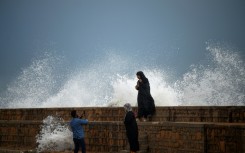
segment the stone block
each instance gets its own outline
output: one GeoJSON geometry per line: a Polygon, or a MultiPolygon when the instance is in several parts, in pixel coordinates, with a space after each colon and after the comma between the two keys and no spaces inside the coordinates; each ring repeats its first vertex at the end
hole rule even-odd
{"type": "MultiPolygon", "coordinates": [[[[245,150],[245,134],[244,107],[157,107],[157,111],[153,119],[159,121],[161,120],[165,122],[139,122],[139,139],[142,151],[149,147],[149,152],[154,153],[158,152],[175,153],[187,152],[194,153],[212,153],[223,152],[227,153],[240,152],[245,150]],[[204,121],[210,121],[213,123],[207,123],[204,121]]],[[[42,119],[50,115],[56,115],[62,117],[66,121],[70,120],[70,111],[74,108],[49,108],[45,109],[0,109],[0,136],[0,146],[12,146],[13,148],[21,146],[25,147],[30,146],[35,148],[35,137],[39,132],[42,119]]],[[[82,113],[85,111],[88,116],[90,121],[89,125],[85,126],[87,147],[89,152],[117,152],[126,148],[127,144],[126,132],[123,122],[124,111],[123,108],[75,108],[78,112],[82,113]]]]}

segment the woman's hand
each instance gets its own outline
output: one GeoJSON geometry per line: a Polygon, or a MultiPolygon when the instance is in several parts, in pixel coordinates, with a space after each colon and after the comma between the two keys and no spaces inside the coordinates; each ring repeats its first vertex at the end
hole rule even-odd
{"type": "Polygon", "coordinates": [[[136,84],[135,88],[137,91],[139,87],[139,82],[137,82],[137,86],[136,84]]]}

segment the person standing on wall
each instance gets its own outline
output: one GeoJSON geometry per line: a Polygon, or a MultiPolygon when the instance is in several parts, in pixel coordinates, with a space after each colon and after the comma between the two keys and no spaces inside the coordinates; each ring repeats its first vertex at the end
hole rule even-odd
{"type": "Polygon", "coordinates": [[[88,124],[88,120],[86,119],[80,119],[77,114],[75,109],[71,111],[72,120],[70,122],[70,126],[73,133],[73,139],[75,147],[74,152],[74,153],[78,153],[80,146],[82,149],[82,153],[86,153],[86,146],[84,138],[85,134],[84,135],[84,130],[82,125],[84,125],[88,124]]]}
{"type": "Polygon", "coordinates": [[[151,96],[150,89],[150,85],[148,79],[147,79],[142,71],[138,71],[136,74],[137,78],[138,78],[137,85],[135,87],[137,91],[138,89],[138,95],[137,99],[138,107],[138,113],[137,118],[140,120],[146,121],[147,117],[149,119],[155,112],[155,106],[153,97],[151,96]]]}
{"type": "Polygon", "coordinates": [[[129,142],[130,148],[130,153],[135,153],[140,150],[139,149],[138,132],[138,127],[134,113],[132,112],[132,108],[130,104],[128,103],[127,102],[124,106],[125,111],[126,113],[124,121],[125,126],[126,130],[126,134],[129,142]]]}

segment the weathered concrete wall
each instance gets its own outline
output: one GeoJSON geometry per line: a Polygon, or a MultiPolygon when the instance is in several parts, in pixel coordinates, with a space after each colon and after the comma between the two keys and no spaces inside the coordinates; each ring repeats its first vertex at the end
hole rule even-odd
{"type": "Polygon", "coordinates": [[[245,151],[245,127],[243,123],[243,125],[235,124],[210,124],[205,126],[206,146],[207,152],[212,152],[212,153],[216,152],[225,153],[233,153],[231,152],[238,153],[244,153],[245,151]]]}
{"type": "Polygon", "coordinates": [[[38,133],[40,129],[41,122],[39,121],[0,121],[0,147],[6,148],[17,149],[25,148],[30,149],[36,148],[36,142],[35,137],[38,133]]]}
{"type": "MultiPolygon", "coordinates": [[[[161,122],[148,122],[144,123],[140,122],[139,127],[140,135],[146,133],[148,137],[149,152],[154,153],[230,153],[245,153],[244,143],[245,145],[245,124],[237,123],[218,124],[196,123],[161,122]]],[[[91,122],[89,125],[85,126],[86,136],[87,150],[94,153],[105,152],[116,152],[126,149],[127,141],[125,134],[125,129],[122,122],[91,122]]],[[[1,121],[0,146],[1,148],[32,149],[36,147],[35,138],[39,131],[40,122],[33,122],[29,121],[21,122],[11,122],[5,123],[1,121]]]]}
{"type": "MultiPolygon", "coordinates": [[[[245,153],[245,107],[190,107],[188,110],[188,107],[161,107],[157,109],[156,116],[152,119],[156,122],[142,122],[138,123],[140,135],[147,134],[148,140],[149,152],[154,153],[245,153]]],[[[74,108],[50,108],[46,109],[0,109],[0,148],[19,149],[32,149],[37,147],[35,136],[38,134],[43,119],[50,115],[58,115],[63,117],[66,121],[70,120],[70,111],[74,108]]],[[[124,110],[121,108],[76,108],[81,114],[85,110],[87,115],[91,121],[89,125],[85,126],[86,136],[87,150],[94,153],[105,152],[117,152],[127,148],[127,141],[124,126],[122,122],[124,114],[124,110]]]]}
{"type": "MultiPolygon", "coordinates": [[[[214,107],[200,107],[196,106],[190,107],[180,107],[156,107],[156,115],[154,116],[152,121],[161,121],[184,122],[226,122],[245,123],[245,106],[236,107],[234,106],[226,107],[228,106],[214,107]]],[[[122,121],[125,114],[124,109],[120,107],[89,107],[87,108],[44,108],[22,109],[0,109],[0,120],[32,120],[39,121],[45,119],[49,115],[57,115],[61,116],[65,120],[70,120],[70,110],[76,109],[78,113],[82,114],[85,110],[86,115],[90,121],[122,121]]],[[[136,108],[133,109],[136,111],[136,108]]]]}

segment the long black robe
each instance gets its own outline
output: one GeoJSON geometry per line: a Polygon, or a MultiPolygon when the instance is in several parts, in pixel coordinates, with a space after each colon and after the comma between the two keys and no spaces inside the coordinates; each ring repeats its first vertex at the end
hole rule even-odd
{"type": "Polygon", "coordinates": [[[124,122],[126,130],[126,134],[129,142],[130,147],[130,151],[134,151],[135,152],[139,150],[138,133],[138,128],[136,120],[133,112],[131,111],[130,111],[126,114],[124,122]]]}
{"type": "Polygon", "coordinates": [[[138,116],[139,118],[144,117],[146,118],[149,115],[153,115],[155,112],[155,107],[154,100],[150,93],[150,87],[149,82],[147,78],[143,78],[141,83],[139,80],[137,83],[139,85],[137,89],[138,91],[138,95],[137,99],[138,105],[138,116]]]}

